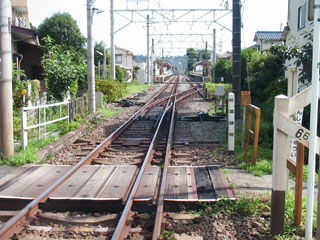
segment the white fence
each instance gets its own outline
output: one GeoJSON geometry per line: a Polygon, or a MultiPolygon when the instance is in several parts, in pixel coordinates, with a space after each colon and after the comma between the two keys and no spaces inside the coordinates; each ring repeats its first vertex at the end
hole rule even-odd
{"type": "Polygon", "coordinates": [[[24,151],[28,143],[28,130],[37,128],[38,130],[38,138],[40,138],[41,131],[41,127],[44,127],[44,132],[46,129],[46,125],[58,122],[67,119],[68,119],[69,122],[69,102],[61,102],[63,103],[58,103],[35,106],[27,107],[22,107],[21,110],[21,121],[22,131],[21,129],[22,148],[24,151]],[[37,123],[35,124],[31,123],[29,126],[28,121],[28,115],[34,114],[36,111],[37,119],[37,123]],[[52,109],[55,107],[59,107],[59,117],[52,119],[52,109]],[[47,109],[49,109],[49,119],[47,122],[47,109]],[[63,111],[63,107],[66,107],[66,111],[63,111]]]}
{"type": "MultiPolygon", "coordinates": [[[[282,234],[284,229],[285,194],[287,186],[287,159],[290,158],[289,144],[290,138],[291,138],[308,148],[310,144],[310,131],[302,126],[293,119],[292,118],[297,112],[311,103],[312,90],[312,86],[311,86],[294,96],[289,98],[283,95],[278,96],[275,98],[274,121],[274,131],[273,154],[273,169],[272,192],[271,226],[271,230],[272,234],[282,234]]],[[[320,155],[320,139],[317,135],[316,140],[316,154],[320,155]]]]}

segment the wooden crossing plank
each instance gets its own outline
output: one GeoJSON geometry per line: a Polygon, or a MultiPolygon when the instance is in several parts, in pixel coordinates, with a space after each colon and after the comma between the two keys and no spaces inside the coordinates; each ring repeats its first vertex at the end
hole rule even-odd
{"type": "Polygon", "coordinates": [[[71,199],[74,200],[91,200],[89,199],[95,200],[99,194],[103,191],[113,176],[116,171],[117,167],[115,166],[99,166],[98,170],[92,175],[87,183],[83,187],[80,191],[73,195],[71,199]]]}
{"type": "Polygon", "coordinates": [[[54,200],[68,200],[79,192],[83,186],[87,183],[90,178],[98,169],[96,166],[83,166],[83,167],[65,182],[55,191],[49,196],[49,199],[54,200]]]}
{"type": "Polygon", "coordinates": [[[19,192],[19,196],[34,198],[38,196],[50,186],[53,184],[62,176],[69,170],[73,167],[71,166],[63,166],[65,167],[57,166],[52,166],[51,168],[50,166],[50,171],[48,171],[46,175],[45,175],[41,178],[39,178],[30,186],[22,191],[19,192]]]}
{"type": "Polygon", "coordinates": [[[41,166],[36,165],[38,166],[33,166],[29,168],[26,169],[23,173],[16,177],[4,183],[0,186],[0,192],[2,192],[2,191],[18,181],[23,178],[27,176],[37,169],[41,167],[41,166]]]}
{"type": "Polygon", "coordinates": [[[25,189],[28,189],[37,182],[40,182],[42,178],[49,174],[50,170],[50,169],[45,167],[41,167],[36,169],[32,172],[26,176],[22,178],[20,178],[12,184],[0,192],[0,199],[9,199],[7,198],[14,199],[25,199],[29,200],[34,198],[29,196],[30,197],[21,196],[20,192],[24,192],[25,189]]]}
{"type": "Polygon", "coordinates": [[[215,166],[207,166],[208,170],[212,183],[214,187],[214,190],[218,198],[222,198],[227,197],[234,198],[231,188],[226,180],[219,167],[215,166]]]}
{"type": "Polygon", "coordinates": [[[137,192],[134,198],[135,201],[152,201],[156,193],[156,188],[158,181],[160,171],[160,167],[147,167],[142,177],[142,179],[137,191],[137,192]]]}
{"type": "Polygon", "coordinates": [[[166,200],[175,198],[174,189],[174,168],[170,167],[168,167],[167,173],[167,177],[165,189],[164,199],[166,200]]]}
{"type": "Polygon", "coordinates": [[[168,167],[168,174],[167,176],[165,200],[177,201],[180,200],[188,200],[189,194],[188,195],[187,176],[186,167],[168,167]]]}
{"type": "Polygon", "coordinates": [[[189,201],[190,200],[198,200],[197,187],[196,189],[195,177],[194,170],[192,166],[188,167],[186,169],[187,176],[188,196],[189,201]]]}
{"type": "Polygon", "coordinates": [[[133,182],[135,178],[137,171],[137,167],[135,166],[120,166],[117,170],[116,172],[109,183],[104,190],[98,197],[99,198],[95,200],[120,200],[124,201],[127,197],[128,193],[130,189],[129,189],[133,182]]]}
{"type": "Polygon", "coordinates": [[[214,199],[216,198],[209,174],[207,168],[208,167],[196,167],[194,168],[196,183],[197,187],[197,191],[199,199],[199,200],[203,200],[214,199]]]}

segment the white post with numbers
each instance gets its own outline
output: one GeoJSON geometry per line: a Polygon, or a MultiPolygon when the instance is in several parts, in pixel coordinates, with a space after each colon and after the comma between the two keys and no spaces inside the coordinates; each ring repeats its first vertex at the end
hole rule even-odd
{"type": "Polygon", "coordinates": [[[228,149],[229,153],[233,153],[234,151],[235,133],[235,97],[234,93],[229,93],[228,96],[228,149]]]}

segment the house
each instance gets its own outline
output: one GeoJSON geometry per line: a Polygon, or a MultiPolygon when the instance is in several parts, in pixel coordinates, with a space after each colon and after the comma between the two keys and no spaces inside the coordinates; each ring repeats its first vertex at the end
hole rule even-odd
{"type": "Polygon", "coordinates": [[[263,52],[269,49],[274,45],[278,45],[283,44],[283,37],[282,39],[283,32],[281,31],[258,31],[255,33],[254,40],[256,43],[253,47],[257,49],[261,52],[263,52]]]}
{"type": "Polygon", "coordinates": [[[35,30],[31,29],[29,20],[27,0],[12,0],[12,26],[11,30],[12,34],[12,44],[13,62],[16,63],[17,70],[21,69],[24,70],[26,75],[28,79],[35,79],[42,80],[43,78],[42,73],[41,58],[43,54],[43,50],[39,43],[35,30]]]}
{"type": "Polygon", "coordinates": [[[133,53],[130,51],[123,48],[115,47],[115,64],[127,70],[128,76],[128,77],[127,81],[130,82],[133,80],[132,71],[133,73],[133,53]]]}
{"type": "Polygon", "coordinates": [[[22,27],[26,28],[30,28],[30,25],[28,11],[28,5],[27,0],[12,0],[12,23],[13,25],[22,27]]]}
{"type": "MultiPolygon", "coordinates": [[[[309,1],[305,0],[288,0],[288,22],[283,32],[283,39],[285,39],[287,47],[295,47],[299,49],[309,41],[308,37],[305,36],[309,33],[312,33],[313,29],[313,21],[308,20],[308,7],[309,1]]],[[[286,61],[286,67],[295,66],[295,59],[291,59],[290,61],[286,61]]],[[[298,69],[298,76],[303,69],[303,68],[307,69],[308,67],[310,70],[310,66],[300,66],[298,69]]],[[[286,72],[286,76],[288,76],[288,72],[286,72]]],[[[299,83],[299,87],[303,84],[299,83]]]]}

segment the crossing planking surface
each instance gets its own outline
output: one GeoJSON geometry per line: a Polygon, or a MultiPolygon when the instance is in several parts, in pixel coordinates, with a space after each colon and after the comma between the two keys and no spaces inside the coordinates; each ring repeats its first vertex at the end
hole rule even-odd
{"type": "MultiPolygon", "coordinates": [[[[127,198],[138,172],[138,167],[131,165],[88,165],[83,167],[58,188],[49,197],[49,201],[52,202],[61,200],[80,203],[82,201],[97,201],[104,202],[113,201],[124,202],[127,198]]],[[[165,190],[165,201],[185,201],[189,202],[196,201],[214,201],[225,197],[234,198],[232,191],[227,181],[218,166],[170,166],[168,169],[167,180],[165,190]]],[[[72,166],[35,166],[18,177],[0,186],[0,204],[6,200],[14,200],[19,202],[21,200],[32,200],[67,172],[72,166]]],[[[134,198],[134,202],[153,202],[156,198],[158,192],[157,188],[161,174],[161,167],[153,166],[146,167],[146,169],[134,198]]]]}
{"type": "Polygon", "coordinates": [[[233,193],[227,181],[218,166],[176,166],[168,168],[168,173],[165,192],[165,201],[189,201],[214,201],[218,200],[222,198],[229,198],[233,199],[234,197],[233,193]]]}

